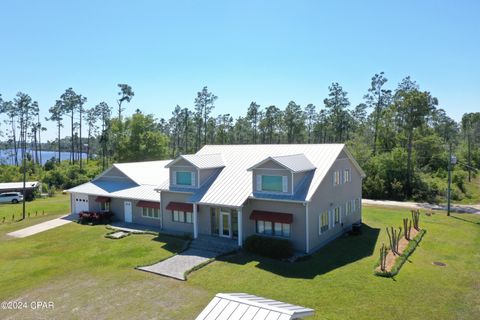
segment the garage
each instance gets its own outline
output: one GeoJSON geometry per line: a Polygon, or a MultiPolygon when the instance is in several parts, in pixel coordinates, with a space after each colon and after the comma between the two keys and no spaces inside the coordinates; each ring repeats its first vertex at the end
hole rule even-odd
{"type": "Polygon", "coordinates": [[[83,211],[89,211],[89,202],[88,195],[80,194],[72,194],[74,205],[75,210],[74,213],[79,213],[83,211]]]}

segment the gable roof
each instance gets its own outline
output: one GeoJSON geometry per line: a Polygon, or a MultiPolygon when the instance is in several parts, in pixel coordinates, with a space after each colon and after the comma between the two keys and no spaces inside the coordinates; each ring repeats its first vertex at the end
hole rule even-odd
{"type": "Polygon", "coordinates": [[[278,156],[269,157],[251,167],[248,170],[254,169],[270,161],[276,162],[281,166],[295,173],[299,172],[303,172],[313,170],[316,168],[302,152],[301,154],[297,154],[278,156]]]}
{"type": "Polygon", "coordinates": [[[160,198],[159,194],[154,189],[152,185],[137,185],[136,183],[129,181],[116,181],[94,180],[66,190],[71,193],[79,193],[91,195],[138,200],[154,201],[158,202],[160,198]]]}
{"type": "Polygon", "coordinates": [[[222,154],[221,153],[207,154],[200,154],[191,154],[181,155],[174,160],[173,160],[164,167],[169,168],[182,159],[188,162],[197,168],[201,169],[220,168],[225,166],[222,154]]]}
{"type": "Polygon", "coordinates": [[[159,195],[155,188],[159,181],[163,181],[168,180],[169,174],[169,170],[164,166],[172,160],[162,160],[160,161],[153,161],[122,163],[116,163],[91,181],[67,190],[69,193],[80,193],[92,195],[112,197],[151,201],[159,201],[159,195]],[[115,179],[116,177],[108,177],[108,173],[113,170],[117,170],[128,179],[115,179]]]}
{"type": "MultiPolygon", "coordinates": [[[[276,158],[298,154],[302,154],[317,168],[309,173],[298,188],[298,192],[291,196],[273,197],[280,200],[309,201],[331,167],[343,150],[363,177],[363,172],[346,148],[344,144],[303,144],[283,145],[207,145],[197,152],[197,155],[222,154],[225,165],[218,173],[217,177],[205,188],[200,188],[193,193],[189,201],[206,204],[210,204],[239,207],[250,197],[254,195],[253,191],[252,172],[247,170],[267,158],[276,158]]],[[[158,186],[160,190],[170,190],[168,179],[158,186]]]]}
{"type": "Polygon", "coordinates": [[[116,163],[112,165],[119,170],[129,178],[136,183],[140,185],[150,185],[154,186],[158,185],[159,181],[163,181],[169,177],[169,170],[164,167],[172,160],[162,160],[160,161],[148,161],[140,162],[120,163],[116,163]]]}
{"type": "Polygon", "coordinates": [[[218,293],[197,317],[196,320],[234,319],[241,320],[262,320],[269,319],[286,320],[303,318],[304,317],[314,315],[314,310],[309,308],[294,305],[278,301],[244,293],[218,293]]]}

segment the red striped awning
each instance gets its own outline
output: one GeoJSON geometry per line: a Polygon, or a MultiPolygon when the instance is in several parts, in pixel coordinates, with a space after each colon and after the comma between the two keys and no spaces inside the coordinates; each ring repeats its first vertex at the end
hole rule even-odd
{"type": "Polygon", "coordinates": [[[193,212],[193,204],[189,203],[175,202],[169,202],[166,208],[167,210],[171,210],[187,212],[193,212]]]}
{"type": "Polygon", "coordinates": [[[158,202],[140,201],[138,201],[136,205],[137,207],[150,208],[156,209],[160,209],[160,203],[158,202]]]}
{"type": "Polygon", "coordinates": [[[286,213],[272,212],[267,211],[253,210],[250,216],[251,221],[252,220],[261,220],[274,222],[290,224],[293,222],[293,214],[286,213]]]}
{"type": "Polygon", "coordinates": [[[109,197],[101,196],[97,196],[95,200],[97,202],[103,203],[106,202],[110,202],[111,200],[111,198],[109,197]]]}

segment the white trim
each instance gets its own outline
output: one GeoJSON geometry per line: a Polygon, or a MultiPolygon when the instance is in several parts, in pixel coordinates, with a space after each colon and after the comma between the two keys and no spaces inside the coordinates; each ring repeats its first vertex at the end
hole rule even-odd
{"type": "Polygon", "coordinates": [[[198,236],[198,226],[197,211],[197,207],[196,203],[193,203],[193,224],[194,234],[194,238],[195,240],[198,236]]]}
{"type": "Polygon", "coordinates": [[[243,216],[242,207],[240,207],[237,211],[237,216],[238,234],[237,238],[238,242],[238,246],[241,247],[243,246],[243,216]]]}
{"type": "Polygon", "coordinates": [[[310,250],[309,241],[309,213],[308,208],[309,202],[305,203],[306,223],[306,233],[305,231],[306,237],[306,253],[308,254],[310,250]]]}
{"type": "Polygon", "coordinates": [[[291,176],[291,193],[293,196],[294,192],[294,174],[292,171],[291,176]]]}
{"type": "MultiPolygon", "coordinates": [[[[282,191],[283,193],[287,193],[288,191],[288,176],[282,176],[282,191]]],[[[293,187],[293,182],[292,185],[293,187]]]]}
{"type": "Polygon", "coordinates": [[[256,178],[256,191],[262,191],[262,175],[258,175],[257,173],[256,178]]]}
{"type": "Polygon", "coordinates": [[[200,186],[200,169],[197,169],[197,188],[201,187],[200,186]]]}

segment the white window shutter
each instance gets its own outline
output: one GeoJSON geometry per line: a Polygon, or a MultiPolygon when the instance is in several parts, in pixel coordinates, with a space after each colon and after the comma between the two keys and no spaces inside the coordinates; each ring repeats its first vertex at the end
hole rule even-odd
{"type": "Polygon", "coordinates": [[[333,184],[335,187],[336,183],[336,171],[334,171],[333,174],[333,184]]]}
{"type": "Polygon", "coordinates": [[[282,192],[288,192],[288,177],[286,176],[282,176],[282,192]]]}
{"type": "Polygon", "coordinates": [[[191,172],[191,186],[195,186],[196,185],[195,172],[191,172]]]}
{"type": "Polygon", "coordinates": [[[257,175],[256,178],[256,190],[258,191],[262,191],[262,177],[261,175],[257,175]]]}
{"type": "Polygon", "coordinates": [[[172,185],[176,185],[176,171],[172,171],[172,185]]]}

